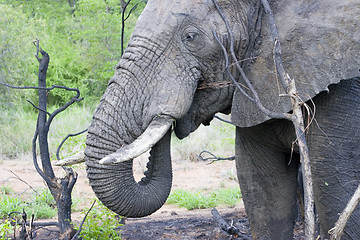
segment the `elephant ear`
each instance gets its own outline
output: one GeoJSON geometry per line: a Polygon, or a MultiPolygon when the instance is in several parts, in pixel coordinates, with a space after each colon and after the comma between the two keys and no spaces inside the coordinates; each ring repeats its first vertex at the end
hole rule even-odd
{"type": "MultiPolygon", "coordinates": [[[[311,1],[307,0],[289,1],[272,1],[271,7],[273,11],[280,37],[283,64],[290,77],[295,79],[298,92],[301,98],[306,101],[323,91],[328,91],[329,84],[335,84],[344,79],[360,76],[360,0],[341,0],[311,1]]],[[[274,45],[268,23],[268,16],[262,13],[261,31],[256,44],[249,55],[253,60],[244,64],[245,72],[257,91],[264,106],[273,111],[280,112],[287,112],[291,111],[290,98],[278,96],[285,92],[275,73],[273,54],[274,45]]],[[[232,111],[232,120],[238,127],[250,127],[270,119],[260,111],[257,106],[250,101],[237,90],[234,96],[232,111]]]]}

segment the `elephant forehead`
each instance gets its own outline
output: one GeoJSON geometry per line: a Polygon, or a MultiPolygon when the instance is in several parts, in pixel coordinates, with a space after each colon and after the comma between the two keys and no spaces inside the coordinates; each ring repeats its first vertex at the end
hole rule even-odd
{"type": "Polygon", "coordinates": [[[207,16],[207,14],[212,3],[210,0],[184,0],[180,1],[158,0],[150,0],[147,4],[145,9],[139,18],[137,22],[134,34],[144,33],[145,32],[148,34],[161,32],[163,34],[172,34],[172,31],[176,29],[187,17],[196,18],[200,19],[207,16]]]}

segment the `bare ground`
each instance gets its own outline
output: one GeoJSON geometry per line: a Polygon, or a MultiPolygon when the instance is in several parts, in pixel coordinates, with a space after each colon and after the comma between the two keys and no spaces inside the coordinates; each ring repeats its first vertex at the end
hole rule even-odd
{"type": "MultiPolygon", "coordinates": [[[[201,209],[189,211],[183,208],[165,204],[162,208],[150,216],[139,219],[125,219],[125,225],[120,229],[122,233],[123,239],[147,240],[158,239],[243,239],[234,235],[230,235],[221,230],[216,220],[211,216],[210,209],[201,209]]],[[[230,161],[217,162],[209,165],[204,162],[182,161],[174,161],[173,166],[174,181],[173,182],[173,189],[184,189],[192,191],[196,191],[209,192],[217,188],[224,187],[238,187],[234,162],[230,161]]],[[[35,170],[31,161],[1,160],[0,156],[0,184],[11,186],[14,191],[24,197],[32,191],[29,186],[36,188],[45,186],[42,180],[35,170]]],[[[228,208],[224,206],[217,207],[218,211],[228,223],[233,223],[240,231],[243,234],[250,237],[249,222],[248,224],[242,201],[238,205],[233,208],[228,208]]],[[[76,198],[81,199],[79,208],[90,206],[91,202],[95,197],[87,180],[84,166],[74,168],[80,174],[73,192],[76,198]]],[[[58,239],[58,230],[54,227],[49,227],[38,231],[35,239],[58,239]]],[[[145,165],[144,160],[140,159],[134,163],[134,168],[136,179],[140,179],[145,165]]],[[[76,212],[73,215],[73,221],[79,223],[83,219],[83,214],[76,212]]],[[[300,225],[295,232],[295,239],[302,239],[302,231],[300,225]]],[[[59,166],[54,168],[57,176],[61,176],[63,171],[59,166]]],[[[41,220],[44,221],[53,221],[57,219],[41,220]]]]}

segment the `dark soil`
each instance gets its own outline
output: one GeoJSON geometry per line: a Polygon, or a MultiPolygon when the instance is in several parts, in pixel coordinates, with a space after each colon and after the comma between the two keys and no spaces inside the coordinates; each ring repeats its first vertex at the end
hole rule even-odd
{"type": "MultiPolygon", "coordinates": [[[[172,240],[190,240],[194,239],[211,240],[249,239],[252,239],[249,223],[246,217],[244,210],[238,209],[219,209],[219,212],[223,218],[227,223],[231,224],[239,230],[242,236],[229,234],[222,230],[221,229],[219,224],[212,216],[209,209],[203,209],[177,213],[176,211],[169,212],[165,211],[155,216],[151,216],[137,219],[125,219],[125,224],[120,229],[123,240],[163,240],[167,239],[172,240]]],[[[52,240],[59,239],[59,233],[56,227],[48,227],[37,230],[34,239],[39,240],[52,240]]],[[[296,224],[294,232],[294,240],[303,240],[303,224],[296,224]]]]}
{"type": "MultiPolygon", "coordinates": [[[[219,240],[240,239],[251,239],[251,233],[250,226],[243,209],[219,209],[219,212],[225,221],[239,230],[242,236],[229,234],[222,230],[219,224],[212,216],[209,209],[201,210],[190,211],[185,214],[178,214],[174,211],[170,213],[165,212],[163,217],[158,216],[154,218],[150,217],[139,219],[127,219],[125,225],[121,228],[123,239],[132,240],[146,240],[169,239],[187,240],[198,239],[208,240],[213,239],[219,240]]],[[[294,232],[294,240],[303,240],[303,224],[296,224],[294,232]]]]}
{"type": "MultiPolygon", "coordinates": [[[[243,239],[241,238],[236,238],[236,235],[233,236],[221,230],[216,220],[211,216],[210,209],[205,210],[198,210],[184,214],[179,215],[174,211],[170,213],[165,213],[163,218],[157,217],[153,219],[149,217],[141,219],[127,219],[125,225],[121,227],[123,239],[139,239],[143,240],[166,239],[180,239],[184,240],[197,239],[217,239],[221,240],[234,239],[243,239]]],[[[243,211],[238,211],[232,212],[228,208],[222,216],[226,221],[230,223],[233,221],[234,226],[238,228],[243,235],[250,236],[249,224],[243,211]]],[[[222,210],[219,210],[221,215],[222,210]]]]}

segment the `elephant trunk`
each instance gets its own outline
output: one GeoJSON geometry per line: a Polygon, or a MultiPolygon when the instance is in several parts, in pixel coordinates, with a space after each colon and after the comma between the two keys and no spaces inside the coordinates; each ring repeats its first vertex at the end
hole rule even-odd
{"type": "MultiPolygon", "coordinates": [[[[166,128],[162,128],[163,134],[159,137],[160,139],[155,145],[149,144],[151,148],[149,160],[147,165],[148,171],[145,172],[145,177],[138,182],[135,181],[132,167],[133,163],[133,159],[123,161],[120,159],[119,163],[115,164],[105,165],[101,164],[101,159],[106,159],[124,149],[128,152],[133,152],[132,148],[141,148],[143,151],[134,150],[139,154],[145,150],[143,146],[131,146],[137,143],[144,144],[141,134],[149,131],[134,123],[141,117],[136,117],[129,119],[129,114],[121,110],[121,106],[125,100],[120,101],[119,96],[122,96],[114,89],[118,89],[116,85],[111,84],[102,99],[100,104],[95,113],[88,133],[85,152],[88,178],[95,194],[103,203],[107,207],[121,216],[132,217],[141,217],[149,215],[159,209],[166,201],[171,189],[172,181],[172,171],[170,149],[170,132],[172,118],[166,128]]],[[[153,121],[142,125],[153,126],[159,126],[153,130],[157,136],[161,121],[158,121],[156,116],[153,121]]],[[[151,138],[154,134],[148,134],[151,138]]]]}
{"type": "Polygon", "coordinates": [[[95,161],[87,161],[87,171],[90,184],[97,196],[108,208],[122,216],[131,217],[141,217],[149,215],[159,209],[165,202],[171,190],[172,178],[170,148],[170,131],[152,148],[147,166],[148,170],[138,184],[133,177],[132,165],[133,160],[128,161],[113,165],[101,165],[95,161]]]}

